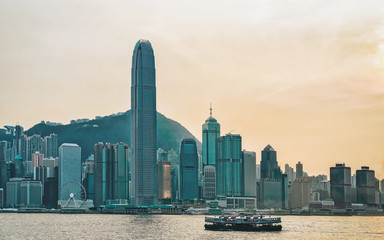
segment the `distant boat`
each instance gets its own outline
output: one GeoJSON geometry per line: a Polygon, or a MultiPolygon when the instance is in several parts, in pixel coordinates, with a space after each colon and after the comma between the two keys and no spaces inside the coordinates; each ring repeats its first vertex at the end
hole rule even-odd
{"type": "Polygon", "coordinates": [[[205,217],[205,230],[228,231],[226,230],[239,231],[282,231],[281,221],[281,217],[273,217],[275,218],[268,217],[264,217],[262,214],[258,216],[211,216],[205,217]]]}

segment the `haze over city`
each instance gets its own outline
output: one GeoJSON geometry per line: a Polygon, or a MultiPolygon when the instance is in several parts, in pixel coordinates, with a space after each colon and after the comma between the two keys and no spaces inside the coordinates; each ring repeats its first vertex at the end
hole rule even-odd
{"type": "Polygon", "coordinates": [[[304,164],[304,170],[310,174],[329,174],[329,167],[338,162],[345,162],[354,171],[364,165],[375,170],[377,178],[382,179],[384,174],[384,5],[381,1],[342,1],[256,1],[212,1],[208,3],[201,1],[163,1],[159,3],[148,1],[68,1],[62,2],[40,1],[0,1],[0,75],[2,86],[0,98],[0,125],[14,125],[18,123],[27,129],[42,120],[67,123],[72,119],[91,118],[128,110],[130,106],[131,65],[133,46],[139,38],[150,39],[155,51],[157,94],[157,111],[179,122],[201,141],[201,126],[209,116],[209,104],[213,103],[213,116],[220,122],[222,135],[233,130],[243,136],[243,148],[257,152],[256,159],[260,162],[260,151],[270,143],[278,153],[277,159],[282,167],[285,163],[292,165],[300,161],[304,164]]]}

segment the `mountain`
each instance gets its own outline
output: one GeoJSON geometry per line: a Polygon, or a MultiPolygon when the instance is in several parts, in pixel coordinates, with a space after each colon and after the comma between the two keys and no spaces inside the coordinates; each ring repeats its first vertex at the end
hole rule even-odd
{"type": "MultiPolygon", "coordinates": [[[[56,126],[48,125],[43,122],[34,126],[25,132],[26,135],[30,136],[34,134],[39,134],[43,137],[53,133],[58,134],[59,140],[59,147],[63,142],[72,143],[77,143],[82,149],[82,159],[85,159],[94,152],[94,144],[100,142],[107,142],[112,143],[125,142],[130,146],[131,141],[130,137],[131,117],[131,110],[121,114],[116,114],[80,123],[75,123],[64,125],[58,125],[56,126]]],[[[171,119],[165,117],[165,116],[157,112],[157,129],[158,147],[167,150],[173,149],[179,152],[180,145],[182,138],[192,138],[196,140],[199,152],[201,149],[201,143],[184,127],[179,123],[171,119]]],[[[2,133],[0,139],[5,137],[2,133]]]]}

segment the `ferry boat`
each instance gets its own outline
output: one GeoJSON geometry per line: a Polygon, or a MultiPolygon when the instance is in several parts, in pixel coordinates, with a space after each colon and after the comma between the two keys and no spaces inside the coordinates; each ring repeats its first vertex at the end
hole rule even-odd
{"type": "Polygon", "coordinates": [[[205,228],[207,230],[212,230],[223,231],[227,230],[242,231],[281,231],[282,228],[281,223],[281,217],[265,217],[262,215],[257,216],[211,216],[205,217],[205,223],[206,221],[205,228]]]}

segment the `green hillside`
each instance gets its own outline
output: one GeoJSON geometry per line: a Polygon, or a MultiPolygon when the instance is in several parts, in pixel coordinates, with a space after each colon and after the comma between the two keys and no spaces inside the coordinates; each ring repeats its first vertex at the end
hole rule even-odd
{"type": "MultiPolygon", "coordinates": [[[[120,115],[112,115],[97,119],[91,120],[85,123],[79,123],[55,126],[48,125],[41,123],[34,126],[25,132],[28,136],[35,134],[39,134],[44,137],[52,133],[57,133],[59,136],[59,147],[63,142],[72,143],[77,143],[82,149],[82,159],[85,159],[94,152],[94,144],[100,142],[109,142],[111,143],[124,142],[130,145],[131,110],[130,110],[120,115]]],[[[158,112],[157,116],[158,132],[158,147],[167,150],[173,149],[178,152],[180,147],[180,143],[183,138],[194,138],[197,142],[198,149],[201,151],[201,143],[184,127],[179,123],[166,117],[158,112]]]]}

